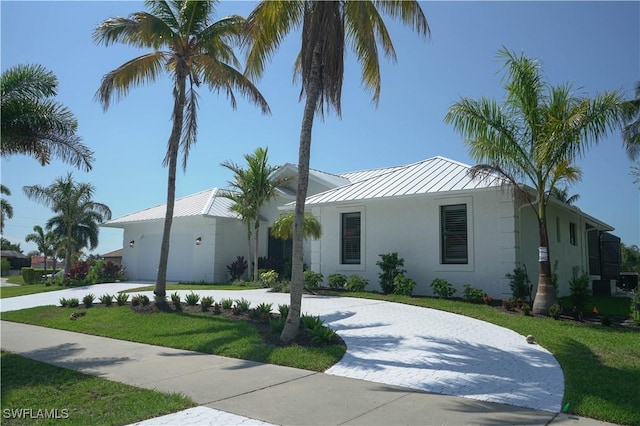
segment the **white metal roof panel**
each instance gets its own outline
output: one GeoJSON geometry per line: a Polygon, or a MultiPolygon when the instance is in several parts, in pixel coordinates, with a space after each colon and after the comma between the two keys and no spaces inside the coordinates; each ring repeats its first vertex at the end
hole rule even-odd
{"type": "MultiPolygon", "coordinates": [[[[174,211],[173,217],[206,216],[236,218],[237,214],[232,211],[233,201],[220,196],[218,188],[213,188],[180,198],[175,200],[174,211]]],[[[103,226],[111,226],[128,223],[164,219],[166,211],[166,203],[104,222],[103,226]]]]}
{"type": "Polygon", "coordinates": [[[362,172],[347,173],[341,176],[354,179],[353,183],[312,196],[307,199],[308,205],[338,202],[343,202],[399,196],[404,196],[499,186],[502,182],[498,179],[487,181],[471,179],[468,174],[470,166],[442,157],[434,157],[423,161],[408,165],[362,172]]]}

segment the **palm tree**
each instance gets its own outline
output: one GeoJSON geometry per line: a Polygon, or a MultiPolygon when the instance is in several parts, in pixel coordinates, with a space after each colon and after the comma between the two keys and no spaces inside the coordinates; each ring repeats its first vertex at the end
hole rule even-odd
{"type": "Polygon", "coordinates": [[[452,105],[445,118],[464,138],[470,154],[480,164],[471,168],[471,175],[476,178],[500,176],[507,182],[519,197],[531,205],[537,217],[539,230],[539,280],[533,308],[534,313],[547,314],[549,309],[557,300],[551,280],[546,210],[549,196],[557,185],[579,181],[581,174],[579,168],[572,165],[575,158],[585,153],[590,143],[596,143],[610,131],[619,125],[621,116],[621,100],[618,92],[607,92],[591,99],[574,96],[570,85],[551,86],[543,82],[540,63],[523,55],[519,57],[504,48],[499,51],[499,57],[504,59],[507,72],[506,89],[507,98],[502,106],[494,100],[484,98],[477,100],[464,98],[452,105]]]}
{"type": "Polygon", "coordinates": [[[249,46],[246,73],[250,76],[260,77],[263,73],[268,59],[272,57],[287,33],[301,26],[302,34],[301,49],[295,63],[295,73],[302,81],[301,98],[305,100],[299,143],[298,176],[294,226],[291,294],[290,311],[281,336],[282,341],[292,341],[299,329],[303,283],[303,241],[304,211],[308,185],[311,137],[313,122],[317,112],[323,117],[325,109],[333,108],[337,115],[341,116],[341,93],[344,70],[344,51],[347,44],[351,46],[362,69],[362,79],[366,88],[373,92],[373,103],[377,105],[380,94],[380,76],[378,49],[382,49],[387,58],[396,59],[394,47],[381,16],[380,11],[407,24],[424,36],[429,35],[429,26],[418,1],[262,1],[247,18],[246,31],[249,46]]]}
{"type": "Polygon", "coordinates": [[[81,138],[76,135],[77,121],[72,113],[64,106],[52,99],[57,93],[58,82],[55,75],[40,65],[17,65],[4,71],[0,79],[2,156],[22,154],[33,156],[43,165],[49,164],[52,155],[69,164],[88,171],[92,168],[93,152],[81,142],[81,138]]]}
{"type": "Polygon", "coordinates": [[[242,17],[233,15],[211,23],[210,17],[217,2],[196,0],[174,1],[145,0],[145,6],[151,11],[132,13],[129,18],[118,17],[106,19],[94,31],[94,41],[108,46],[114,43],[121,43],[138,48],[149,48],[154,50],[130,60],[104,76],[96,95],[106,111],[115,93],[116,99],[127,94],[131,88],[155,81],[163,70],[172,76],[174,102],[172,116],[173,124],[163,165],[168,166],[167,202],[155,294],[157,303],[164,303],[166,295],[166,276],[175,197],[176,168],[179,151],[183,152],[182,165],[185,171],[190,149],[197,139],[197,87],[204,83],[212,90],[225,92],[234,110],[236,106],[235,89],[261,108],[263,113],[270,112],[266,101],[250,80],[237,70],[239,63],[229,43],[239,38],[244,21],[242,17]]]}
{"type": "Polygon", "coordinates": [[[243,169],[234,163],[226,162],[222,163],[222,166],[234,172],[234,177],[235,181],[231,183],[232,187],[239,191],[239,210],[243,212],[242,216],[248,222],[253,219],[254,225],[253,233],[255,241],[254,250],[254,267],[253,278],[256,282],[258,278],[258,263],[260,218],[259,213],[261,207],[276,196],[276,188],[286,184],[291,181],[290,177],[277,178],[272,176],[278,167],[268,166],[268,148],[257,148],[252,155],[246,154],[244,157],[247,162],[247,169],[243,169]]]}
{"type": "Polygon", "coordinates": [[[561,189],[557,187],[553,187],[550,192],[551,196],[562,202],[572,206],[580,199],[580,195],[576,194],[569,196],[568,193],[568,187],[566,186],[561,189]]]}
{"type": "MultiPolygon", "coordinates": [[[[11,219],[13,216],[13,207],[4,197],[0,199],[0,233],[3,232],[6,219],[11,219]]],[[[4,185],[0,184],[0,193],[6,195],[11,195],[9,188],[4,185]]]]}
{"type": "MultiPolygon", "coordinates": [[[[230,162],[224,162],[223,166],[233,171],[235,180],[229,183],[235,190],[224,190],[220,192],[220,195],[233,201],[234,203],[230,210],[235,212],[240,216],[241,220],[247,227],[247,262],[251,266],[251,239],[252,235],[251,228],[251,223],[255,215],[250,204],[247,196],[248,192],[247,182],[244,176],[244,170],[240,168],[235,164],[230,162]]],[[[247,273],[250,279],[252,271],[247,270],[247,273]]]]}
{"type": "MultiPolygon", "coordinates": [[[[282,213],[279,218],[274,221],[271,228],[271,235],[276,238],[286,240],[291,239],[293,235],[293,224],[295,217],[295,213],[291,210],[290,212],[282,213]]],[[[310,237],[314,239],[319,239],[322,233],[321,229],[321,225],[316,217],[309,212],[305,212],[303,228],[305,238],[310,237]]]]}
{"type": "Polygon", "coordinates": [[[44,258],[44,273],[46,276],[47,270],[47,260],[49,256],[53,256],[54,250],[52,244],[53,238],[53,232],[49,231],[45,233],[44,229],[38,225],[33,226],[34,233],[28,234],[25,238],[25,242],[34,242],[36,245],[38,250],[38,254],[42,254],[44,258]]]}
{"type": "Polygon", "coordinates": [[[27,197],[51,208],[56,215],[47,222],[47,227],[52,229],[63,240],[65,248],[64,267],[65,274],[69,272],[72,253],[88,245],[94,249],[98,243],[98,224],[111,218],[111,211],[107,205],[93,201],[94,188],[91,184],[74,182],[71,172],[65,177],[60,177],[47,187],[36,185],[23,187],[23,191],[27,197]]]}

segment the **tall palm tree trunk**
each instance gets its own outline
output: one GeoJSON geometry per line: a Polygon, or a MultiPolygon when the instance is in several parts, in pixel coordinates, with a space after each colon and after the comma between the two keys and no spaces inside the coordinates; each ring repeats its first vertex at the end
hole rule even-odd
{"type": "Polygon", "coordinates": [[[247,251],[247,277],[250,281],[252,278],[252,273],[251,264],[252,266],[251,260],[252,256],[251,249],[251,224],[249,219],[247,222],[247,244],[248,242],[247,251]]]}
{"type": "Polygon", "coordinates": [[[291,284],[290,295],[290,309],[280,339],[285,342],[291,341],[297,336],[300,324],[301,306],[303,286],[303,256],[304,222],[305,205],[308,185],[311,139],[314,118],[321,92],[320,57],[320,40],[316,45],[312,62],[309,84],[306,88],[306,100],[301,128],[298,165],[298,180],[293,228],[291,284]]]}
{"type": "Polygon", "coordinates": [[[550,307],[557,302],[557,295],[551,279],[551,266],[546,216],[546,208],[540,204],[539,211],[539,217],[538,221],[539,227],[539,270],[538,285],[532,309],[533,314],[539,314],[548,315],[550,307]]]}
{"type": "Polygon", "coordinates": [[[162,304],[166,303],[166,280],[170,242],[170,236],[174,209],[176,180],[177,162],[184,115],[186,75],[178,63],[176,73],[176,85],[174,89],[174,97],[173,126],[169,141],[168,158],[168,171],[167,202],[161,247],[158,271],[156,285],[154,292],[156,304],[162,304]]]}
{"type": "Polygon", "coordinates": [[[259,255],[259,219],[257,216],[255,223],[254,229],[255,233],[255,238],[254,257],[254,261],[253,282],[257,282],[258,278],[259,262],[258,263],[259,255]]]}

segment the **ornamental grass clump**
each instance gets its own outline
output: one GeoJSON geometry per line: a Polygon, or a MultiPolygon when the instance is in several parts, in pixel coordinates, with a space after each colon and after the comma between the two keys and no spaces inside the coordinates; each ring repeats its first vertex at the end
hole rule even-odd
{"type": "Polygon", "coordinates": [[[195,306],[200,300],[200,296],[192,291],[186,297],[186,304],[189,306],[195,306]]]}
{"type": "Polygon", "coordinates": [[[214,303],[214,298],[211,296],[206,296],[201,298],[201,310],[204,312],[208,310],[214,303]]]}
{"type": "Polygon", "coordinates": [[[115,297],[116,301],[116,303],[118,306],[122,306],[126,304],[129,298],[129,294],[128,293],[120,292],[122,293],[118,293],[115,297]]]}
{"type": "Polygon", "coordinates": [[[85,295],[82,300],[85,307],[85,308],[89,308],[93,306],[93,302],[95,301],[95,295],[91,293],[85,295]]]}
{"type": "Polygon", "coordinates": [[[106,306],[107,307],[111,306],[113,301],[113,296],[109,294],[104,294],[99,298],[100,302],[106,306]]]}

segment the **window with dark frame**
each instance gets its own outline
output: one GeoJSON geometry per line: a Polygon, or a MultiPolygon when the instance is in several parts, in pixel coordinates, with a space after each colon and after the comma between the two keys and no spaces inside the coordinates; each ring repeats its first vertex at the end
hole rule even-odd
{"type": "Polygon", "coordinates": [[[342,213],[341,238],[341,264],[361,264],[361,212],[353,212],[351,213],[342,213]]]}
{"type": "Polygon", "coordinates": [[[468,244],[467,221],[467,208],[466,204],[459,204],[457,205],[444,205],[440,207],[441,254],[441,264],[468,264],[468,244]]]}
{"type": "Polygon", "coordinates": [[[570,244],[574,246],[578,245],[577,244],[577,241],[576,236],[577,238],[576,229],[577,231],[576,224],[574,223],[570,223],[569,226],[569,236],[570,244]]]}

